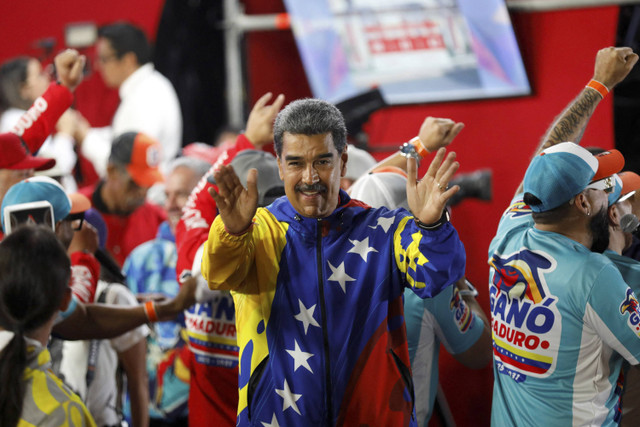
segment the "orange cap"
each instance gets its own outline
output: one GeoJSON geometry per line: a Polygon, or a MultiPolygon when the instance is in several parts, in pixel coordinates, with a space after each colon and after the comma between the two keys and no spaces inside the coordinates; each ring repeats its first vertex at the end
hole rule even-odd
{"type": "Polygon", "coordinates": [[[161,157],[161,147],[159,143],[150,137],[142,133],[131,132],[127,132],[118,136],[113,142],[109,161],[116,164],[123,165],[135,183],[141,187],[147,188],[158,182],[162,182],[164,180],[159,168],[161,157]]]}
{"type": "Polygon", "coordinates": [[[636,191],[640,189],[640,176],[634,172],[626,171],[618,174],[622,181],[622,190],[618,202],[623,201],[632,196],[636,191]]]}

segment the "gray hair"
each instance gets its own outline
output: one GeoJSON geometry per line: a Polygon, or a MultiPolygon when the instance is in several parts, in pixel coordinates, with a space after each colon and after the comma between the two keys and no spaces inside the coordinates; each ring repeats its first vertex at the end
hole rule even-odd
{"type": "Polygon", "coordinates": [[[274,139],[276,152],[279,157],[282,154],[283,136],[286,131],[291,134],[314,135],[331,133],[334,146],[339,153],[343,152],[345,148],[347,131],[342,113],[334,105],[319,99],[306,98],[294,101],[288,105],[277,115],[274,126],[274,139]]]}
{"type": "Polygon", "coordinates": [[[199,179],[211,168],[211,164],[206,161],[196,157],[185,156],[181,156],[174,159],[169,163],[166,174],[167,176],[171,173],[176,169],[180,167],[184,167],[190,169],[197,177],[199,179]]]}

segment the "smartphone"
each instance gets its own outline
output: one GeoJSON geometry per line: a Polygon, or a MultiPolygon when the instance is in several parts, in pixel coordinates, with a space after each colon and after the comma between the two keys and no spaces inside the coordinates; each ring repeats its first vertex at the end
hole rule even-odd
{"type": "Polygon", "coordinates": [[[5,207],[3,212],[5,233],[7,236],[20,225],[26,223],[43,224],[55,231],[53,208],[51,204],[47,201],[38,201],[12,205],[5,207]]]}

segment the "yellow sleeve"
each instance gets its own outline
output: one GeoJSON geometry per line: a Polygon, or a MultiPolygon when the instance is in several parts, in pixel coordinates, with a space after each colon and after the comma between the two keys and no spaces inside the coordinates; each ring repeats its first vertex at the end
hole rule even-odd
{"type": "Polygon", "coordinates": [[[253,224],[245,234],[237,236],[229,234],[226,230],[220,216],[217,216],[211,226],[207,240],[204,245],[202,260],[202,274],[207,282],[210,289],[219,290],[235,290],[241,285],[249,270],[255,255],[255,245],[252,239],[253,224]]]}

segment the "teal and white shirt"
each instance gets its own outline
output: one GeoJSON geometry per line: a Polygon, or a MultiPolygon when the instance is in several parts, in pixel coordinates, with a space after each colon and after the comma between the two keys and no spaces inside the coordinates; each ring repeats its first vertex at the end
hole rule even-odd
{"type": "Polygon", "coordinates": [[[640,292],[640,262],[632,258],[622,255],[610,250],[605,250],[604,255],[611,260],[620,272],[625,281],[634,292],[640,292]]]}
{"type": "Polygon", "coordinates": [[[534,228],[530,210],[517,195],[501,218],[497,233],[489,247],[490,279],[489,283],[494,362],[494,385],[492,411],[492,425],[616,425],[620,417],[619,398],[622,386],[621,368],[625,359],[634,366],[640,359],[640,314],[636,297],[609,259],[562,235],[534,228]]]}
{"type": "Polygon", "coordinates": [[[484,323],[463,300],[456,286],[452,285],[445,289],[435,297],[422,299],[409,289],[404,291],[404,310],[407,332],[407,336],[414,387],[416,414],[419,426],[426,426],[430,418],[437,392],[438,378],[438,363],[440,344],[442,343],[448,352],[453,355],[465,352],[480,338],[484,329],[484,323]]]}

